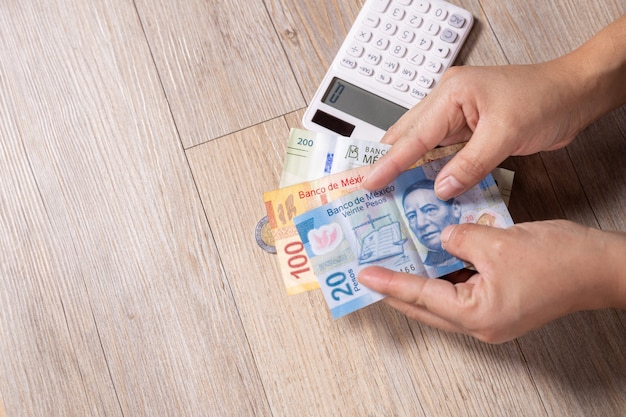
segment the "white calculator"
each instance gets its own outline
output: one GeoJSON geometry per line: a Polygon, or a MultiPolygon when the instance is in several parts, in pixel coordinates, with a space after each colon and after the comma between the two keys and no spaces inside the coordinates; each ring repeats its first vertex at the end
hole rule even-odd
{"type": "Polygon", "coordinates": [[[453,63],[473,24],[473,16],[466,10],[445,1],[435,0],[426,1],[410,0],[367,0],[342,45],[305,113],[303,120],[304,127],[310,130],[375,141],[379,141],[387,129],[404,113],[428,94],[440,79],[444,71],[453,63]]]}

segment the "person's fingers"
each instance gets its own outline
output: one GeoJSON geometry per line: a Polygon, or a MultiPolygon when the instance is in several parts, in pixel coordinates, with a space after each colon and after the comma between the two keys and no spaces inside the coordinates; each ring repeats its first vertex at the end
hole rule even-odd
{"type": "Polygon", "coordinates": [[[506,146],[507,140],[496,141],[496,135],[503,130],[496,126],[479,125],[466,145],[445,165],[437,176],[435,183],[435,192],[440,199],[447,200],[458,196],[477,184],[514,151],[506,146]]]}
{"type": "Polygon", "coordinates": [[[428,307],[420,297],[425,291],[436,292],[446,292],[452,284],[446,281],[437,281],[419,276],[394,271],[380,267],[374,266],[363,269],[359,274],[358,280],[367,287],[377,292],[417,305],[428,307]]]}
{"type": "Polygon", "coordinates": [[[494,259],[500,256],[498,249],[502,247],[501,243],[503,237],[508,232],[504,229],[470,223],[447,226],[440,235],[442,245],[447,252],[456,257],[462,259],[479,268],[485,266],[485,261],[489,259],[494,259]]]}
{"type": "Polygon", "coordinates": [[[394,271],[379,267],[369,267],[364,269],[359,273],[358,280],[365,286],[375,291],[392,297],[404,302],[426,309],[434,315],[451,323],[458,323],[462,322],[467,307],[471,307],[476,301],[472,299],[473,295],[474,281],[471,279],[464,283],[453,284],[447,280],[427,278],[394,271]]]}
{"type": "Polygon", "coordinates": [[[427,96],[426,98],[411,108],[398,119],[385,133],[379,142],[386,144],[393,145],[396,143],[410,131],[414,129],[423,119],[423,112],[427,111],[429,103],[432,99],[432,96],[427,96]]]}
{"type": "Polygon", "coordinates": [[[392,148],[379,160],[375,163],[372,170],[366,178],[363,185],[365,189],[372,190],[384,187],[428,152],[444,141],[448,144],[466,140],[469,134],[462,112],[456,104],[444,99],[432,103],[429,107],[424,107],[419,104],[408,112],[395,124],[389,130],[383,140],[393,144],[392,148]]]}
{"type": "Polygon", "coordinates": [[[467,330],[429,311],[425,308],[403,301],[393,297],[387,297],[382,301],[401,313],[412,319],[420,322],[432,327],[435,327],[445,331],[468,334],[467,330]]]}
{"type": "Polygon", "coordinates": [[[456,144],[468,141],[473,135],[473,131],[467,126],[465,126],[456,133],[449,134],[446,138],[439,142],[438,146],[447,146],[456,144]]]}

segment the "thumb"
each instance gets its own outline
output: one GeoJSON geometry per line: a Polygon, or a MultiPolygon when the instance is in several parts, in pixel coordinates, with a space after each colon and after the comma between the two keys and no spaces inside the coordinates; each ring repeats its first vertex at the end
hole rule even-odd
{"type": "Polygon", "coordinates": [[[440,199],[447,200],[458,196],[477,184],[505,159],[511,154],[510,150],[504,145],[507,141],[499,141],[495,143],[490,138],[497,137],[497,134],[478,127],[464,148],[459,151],[443,168],[437,176],[435,183],[435,192],[440,199]]]}
{"type": "Polygon", "coordinates": [[[482,265],[483,258],[483,254],[490,256],[494,242],[498,242],[498,238],[505,229],[470,223],[447,226],[441,233],[441,240],[443,248],[452,255],[468,262],[476,266],[482,265]]]}

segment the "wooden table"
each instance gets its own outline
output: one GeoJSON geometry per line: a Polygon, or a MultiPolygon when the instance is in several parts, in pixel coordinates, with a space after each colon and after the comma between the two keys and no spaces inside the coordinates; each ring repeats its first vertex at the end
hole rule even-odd
{"type": "MultiPolygon", "coordinates": [[[[280,279],[276,257],[260,250],[254,239],[255,224],[264,214],[262,192],[277,187],[289,127],[299,127],[302,113],[363,2],[359,0],[172,1],[158,0],[52,0],[43,2],[6,0],[0,7],[0,416],[531,416],[614,416],[626,414],[626,314],[611,310],[575,314],[503,345],[488,345],[468,337],[450,334],[413,322],[381,303],[333,322],[319,291],[287,297],[280,279]]],[[[503,166],[517,171],[510,208],[516,222],[562,217],[604,229],[626,230],[626,108],[622,107],[585,130],[566,150],[507,160],[503,166]]],[[[477,22],[456,64],[481,65],[540,62],[567,53],[626,10],[624,0],[453,0],[473,13],[477,22]]]]}

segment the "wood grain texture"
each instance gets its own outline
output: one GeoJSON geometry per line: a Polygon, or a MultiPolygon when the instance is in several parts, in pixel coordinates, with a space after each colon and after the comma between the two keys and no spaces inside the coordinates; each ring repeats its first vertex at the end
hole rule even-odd
{"type": "Polygon", "coordinates": [[[0,64],[2,159],[0,178],[2,209],[2,278],[0,285],[1,367],[0,392],[9,416],[164,415],[201,415],[217,403],[226,415],[267,415],[267,405],[215,247],[135,10],[131,2],[76,2],[47,2],[43,9],[23,2],[0,8],[2,59],[0,64]],[[229,389],[220,389],[215,379],[229,389]]]}
{"type": "Polygon", "coordinates": [[[266,2],[271,17],[300,87],[307,102],[311,99],[354,21],[365,0],[325,0],[321,1],[307,0],[297,2],[281,0],[268,0],[266,2]]]}
{"type": "Polygon", "coordinates": [[[135,2],[169,103],[184,147],[195,145],[283,114],[303,106],[302,94],[291,70],[291,63],[286,58],[264,4],[259,1],[162,1],[140,0],[135,2]]]}
{"type": "MultiPolygon", "coordinates": [[[[626,410],[626,313],[619,311],[582,312],[554,322],[515,341],[494,346],[415,323],[381,303],[334,322],[319,291],[287,297],[275,257],[260,250],[254,239],[254,227],[265,212],[261,193],[277,187],[289,128],[300,127],[301,115],[360,8],[362,0],[233,1],[57,0],[40,2],[8,0],[0,8],[0,417],[9,416],[492,416],[613,416],[626,410]]],[[[608,230],[626,230],[626,171],[626,109],[621,107],[589,127],[565,150],[508,159],[503,165],[516,171],[510,211],[517,222],[561,218],[608,230]]],[[[483,65],[541,62],[571,50],[626,10],[623,1],[458,0],[477,20],[456,64],[483,65]]]]}
{"type": "Polygon", "coordinates": [[[511,64],[519,64],[540,62],[555,58],[568,52],[582,44],[595,33],[624,13],[625,5],[621,0],[610,0],[595,2],[590,2],[583,0],[574,0],[554,2],[547,2],[539,0],[515,1],[480,0],[479,2],[486,16],[486,23],[493,30],[504,53],[511,64]]]}

